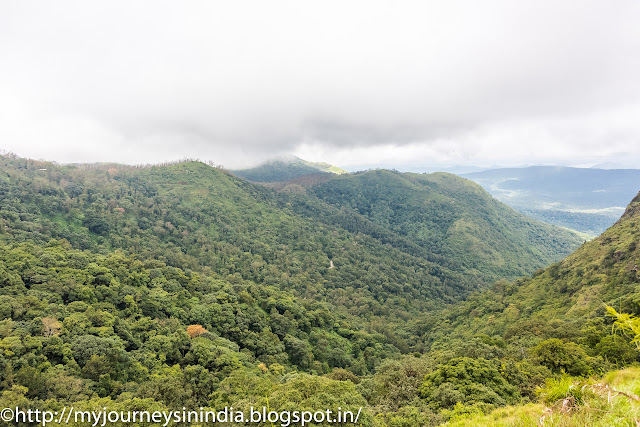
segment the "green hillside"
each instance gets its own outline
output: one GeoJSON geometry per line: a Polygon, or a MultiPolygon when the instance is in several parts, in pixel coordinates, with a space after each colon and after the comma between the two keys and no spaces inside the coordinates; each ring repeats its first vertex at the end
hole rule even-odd
{"type": "Polygon", "coordinates": [[[336,166],[331,165],[327,163],[315,162],[311,162],[295,157],[290,158],[272,160],[252,168],[235,170],[230,171],[235,175],[253,182],[281,182],[305,176],[316,175],[346,174],[346,171],[336,166]]]}
{"type": "Polygon", "coordinates": [[[335,178],[312,187],[310,193],[335,206],[350,208],[379,225],[408,238],[430,251],[455,260],[466,271],[476,271],[483,277],[494,279],[503,278],[513,278],[526,274],[557,260],[573,251],[584,240],[574,232],[533,220],[496,201],[479,186],[468,180],[447,173],[417,174],[379,170],[335,178]]]}
{"type": "Polygon", "coordinates": [[[2,238],[10,242],[32,241],[40,245],[52,238],[68,240],[74,248],[104,253],[119,249],[144,259],[155,259],[179,268],[210,269],[225,279],[250,281],[293,291],[301,297],[340,302],[340,310],[354,314],[383,315],[395,306],[394,313],[419,311],[432,306],[434,301],[455,301],[482,283],[482,277],[446,265],[446,260],[431,254],[409,241],[348,212],[344,213],[315,199],[304,196],[291,196],[249,183],[220,170],[195,162],[147,168],[101,168],[57,167],[53,165],[30,163],[22,159],[8,160],[3,179],[2,217],[3,221],[2,238]]]}
{"type": "Polygon", "coordinates": [[[572,254],[563,260],[535,273],[532,278],[519,279],[513,283],[500,282],[493,286],[493,290],[471,296],[452,316],[461,319],[474,317],[474,329],[481,328],[486,332],[511,335],[544,333],[545,326],[551,328],[564,328],[562,334],[567,337],[580,337],[579,329],[588,321],[596,322],[604,316],[604,304],[614,306],[616,310],[636,314],[640,313],[640,274],[638,268],[640,253],[638,242],[640,238],[640,195],[634,198],[621,218],[599,237],[584,244],[572,254]]]}
{"type": "MultiPolygon", "coordinates": [[[[490,199],[479,187],[449,175],[402,175],[391,172],[376,172],[338,178],[300,191],[278,191],[237,178],[226,171],[195,162],[139,167],[118,165],[64,166],[13,157],[0,157],[0,406],[60,410],[66,404],[82,411],[106,407],[112,410],[168,410],[233,406],[239,410],[269,405],[275,409],[362,409],[361,426],[436,425],[470,409],[485,411],[524,399],[535,400],[534,387],[559,372],[534,353],[537,345],[563,332],[570,350],[589,357],[583,364],[570,359],[571,372],[587,372],[633,361],[636,356],[623,339],[613,338],[604,321],[581,324],[568,319],[554,329],[553,319],[545,318],[540,336],[529,323],[522,323],[526,335],[499,330],[506,315],[518,325],[534,316],[514,318],[506,304],[509,292],[500,300],[495,292],[520,286],[500,282],[490,290],[459,302],[471,293],[487,286],[502,272],[532,271],[536,255],[557,256],[572,243],[558,230],[527,221],[490,199]],[[464,245],[484,235],[496,251],[478,261],[473,259],[479,248],[467,250],[464,245]],[[477,378],[462,389],[446,379],[449,371],[477,378]],[[360,192],[365,191],[377,208],[361,212],[360,192]],[[582,342],[582,326],[595,328],[590,343],[582,342]],[[344,186],[344,194],[333,201],[329,185],[344,186]],[[504,249],[516,251],[524,258],[516,267],[504,249]],[[517,249],[523,238],[521,228],[533,238],[526,249],[517,249]],[[354,206],[343,204],[357,182],[354,206]],[[499,252],[504,264],[489,263],[499,252]],[[378,208],[387,199],[392,212],[378,208]],[[401,216],[399,206],[405,206],[409,216],[401,216]],[[470,231],[458,233],[461,221],[470,231]],[[380,196],[370,189],[377,184],[380,196]]],[[[613,253],[613,267],[624,260],[613,253]]]]}
{"type": "MultiPolygon", "coordinates": [[[[630,343],[634,336],[625,334],[614,326],[614,318],[607,314],[606,305],[613,306],[618,311],[637,316],[640,311],[639,239],[640,199],[639,194],[631,202],[620,220],[599,237],[581,246],[575,253],[528,278],[520,279],[514,282],[498,281],[491,289],[471,295],[466,301],[448,308],[440,313],[424,316],[413,324],[413,333],[427,338],[428,347],[425,351],[440,362],[437,369],[444,370],[459,365],[459,358],[468,356],[500,366],[501,378],[518,388],[519,398],[534,402],[540,399],[544,405],[515,406],[491,412],[492,408],[508,404],[514,405],[519,399],[487,399],[488,393],[481,393],[471,398],[456,395],[453,390],[465,390],[454,380],[447,398],[423,384],[422,397],[441,408],[445,417],[457,421],[451,425],[535,425],[544,414],[550,425],[588,426],[593,425],[630,425],[638,408],[638,402],[632,398],[640,392],[637,384],[626,373],[613,373],[601,379],[602,373],[640,362],[638,349],[630,343]],[[562,402],[571,409],[562,413],[562,402]],[[611,403],[612,393],[620,398],[611,403]],[[575,390],[587,390],[578,395],[575,390]]],[[[475,386],[491,387],[483,373],[475,386]]],[[[486,368],[466,367],[466,371],[474,375],[486,368]]]]}
{"type": "MultiPolygon", "coordinates": [[[[403,186],[408,179],[388,171],[334,180],[326,185],[347,183],[357,204],[364,194],[351,184],[370,177],[383,176],[379,183],[365,179],[366,186],[387,185],[378,192],[363,193],[374,203],[384,203],[387,196],[411,198],[391,225],[366,212],[359,212],[326,203],[309,195],[279,192],[239,179],[223,171],[195,161],[156,167],[65,167],[5,157],[2,197],[2,238],[12,242],[29,241],[41,244],[52,238],[69,240],[71,247],[105,253],[119,248],[144,259],[154,259],[179,268],[201,269],[207,267],[223,278],[246,280],[293,291],[300,296],[336,303],[340,311],[348,315],[402,316],[432,308],[434,302],[451,302],[499,277],[513,277],[529,272],[567,253],[579,238],[570,233],[530,221],[490,199],[479,187],[450,175],[443,175],[447,185],[415,176],[413,187],[393,188],[399,177],[403,186]]],[[[321,197],[328,187],[320,185],[311,191],[321,197]]]]}

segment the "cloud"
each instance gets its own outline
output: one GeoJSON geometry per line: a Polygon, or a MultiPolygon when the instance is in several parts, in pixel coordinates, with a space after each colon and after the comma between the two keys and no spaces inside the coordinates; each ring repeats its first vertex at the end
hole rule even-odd
{"type": "Polygon", "coordinates": [[[198,156],[233,166],[291,152],[344,157],[343,164],[383,163],[387,160],[462,163],[481,161],[512,162],[527,159],[567,161],[578,156],[594,159],[606,154],[608,160],[640,154],[634,115],[640,105],[640,62],[633,53],[640,47],[640,5],[633,1],[605,2],[501,1],[476,2],[414,1],[295,2],[279,1],[195,2],[17,2],[0,5],[0,92],[0,147],[26,155],[65,161],[108,161],[142,162],[198,156]]]}

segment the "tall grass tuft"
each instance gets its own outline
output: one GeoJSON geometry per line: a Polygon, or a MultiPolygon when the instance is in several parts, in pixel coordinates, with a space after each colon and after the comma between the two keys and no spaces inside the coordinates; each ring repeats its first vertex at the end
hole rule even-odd
{"type": "Polygon", "coordinates": [[[564,373],[559,379],[552,378],[548,378],[544,387],[537,390],[537,393],[542,401],[547,405],[555,405],[563,401],[568,400],[573,402],[573,406],[583,405],[586,397],[592,396],[594,394],[588,386],[588,381],[572,377],[564,373]]]}

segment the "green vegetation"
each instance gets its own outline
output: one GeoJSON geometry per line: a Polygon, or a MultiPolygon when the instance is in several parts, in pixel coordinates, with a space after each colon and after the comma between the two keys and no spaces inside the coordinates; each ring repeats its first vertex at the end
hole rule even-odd
{"type": "Polygon", "coordinates": [[[415,322],[415,328],[431,338],[430,353],[450,361],[456,356],[497,357],[503,366],[501,372],[507,380],[518,388],[524,402],[541,400],[546,404],[515,406],[488,411],[480,406],[482,399],[451,401],[454,405],[450,412],[441,412],[455,425],[537,425],[543,416],[547,425],[634,425],[639,409],[636,397],[639,391],[637,381],[612,382],[619,375],[628,378],[631,371],[637,375],[638,370],[628,370],[599,377],[603,373],[638,362],[637,339],[639,333],[637,314],[640,310],[638,263],[640,256],[636,243],[640,236],[636,225],[640,215],[640,195],[628,207],[622,218],[601,236],[586,244],[564,260],[536,273],[530,278],[519,279],[512,283],[498,281],[488,290],[472,295],[465,301],[444,310],[439,314],[424,316],[415,322]],[[451,351],[457,346],[465,346],[467,351],[451,351]],[[612,403],[610,396],[610,388],[616,397],[612,403]],[[469,346],[475,339],[477,344],[469,346]]]}
{"type": "Polygon", "coordinates": [[[622,218],[612,227],[596,239],[584,244],[574,253],[563,260],[533,274],[532,278],[521,278],[512,283],[498,281],[488,291],[471,295],[467,300],[447,313],[446,317],[459,325],[476,333],[497,334],[510,339],[543,336],[575,341],[580,340],[587,348],[594,349],[598,346],[612,346],[618,342],[611,339],[601,343],[611,326],[613,319],[606,315],[605,303],[623,312],[638,315],[640,298],[638,262],[640,249],[637,245],[639,234],[637,224],[639,219],[640,197],[636,197],[631,203],[622,218]],[[460,319],[474,319],[471,323],[460,319]]]}
{"type": "Polygon", "coordinates": [[[482,277],[494,280],[501,278],[514,278],[531,272],[552,262],[569,253],[584,240],[575,233],[527,218],[493,199],[479,186],[470,181],[448,173],[414,174],[379,170],[335,178],[327,182],[312,186],[309,192],[333,205],[354,210],[376,224],[411,240],[431,252],[436,253],[459,264],[462,270],[477,272],[482,277]]]}
{"type": "Polygon", "coordinates": [[[474,359],[466,357],[450,359],[446,364],[442,364],[434,371],[426,376],[419,392],[420,396],[430,403],[434,409],[453,409],[456,404],[477,405],[481,408],[485,407],[492,408],[496,406],[502,406],[508,403],[514,403],[518,395],[516,387],[508,383],[504,376],[500,373],[498,364],[492,362],[485,359],[474,359]]]}
{"type": "Polygon", "coordinates": [[[564,426],[568,427],[613,426],[637,426],[640,409],[640,368],[629,368],[624,370],[611,372],[603,378],[585,380],[564,376],[559,379],[550,379],[539,391],[543,403],[503,407],[486,414],[475,412],[455,416],[444,426],[498,426],[502,427],[523,426],[564,426]]]}
{"type": "Polygon", "coordinates": [[[640,350],[640,318],[634,316],[627,313],[618,313],[613,307],[607,306],[607,312],[616,320],[614,325],[624,332],[631,334],[631,343],[635,344],[637,350],[640,350]]]}
{"type": "MultiPolygon", "coordinates": [[[[88,410],[92,408],[165,410],[233,406],[238,409],[268,405],[274,409],[363,409],[360,424],[367,426],[426,426],[521,410],[506,405],[529,403],[523,410],[531,412],[538,400],[560,395],[574,383],[600,384],[583,378],[638,362],[638,352],[605,311],[602,301],[633,317],[638,314],[637,198],[617,225],[564,260],[515,283],[495,279],[527,273],[571,248],[576,235],[526,219],[491,199],[478,186],[448,174],[419,175],[377,171],[314,182],[300,191],[281,191],[248,182],[196,161],[152,167],[130,167],[118,165],[64,166],[12,157],[0,158],[0,405],[56,410],[66,405],[88,410]],[[561,392],[540,393],[540,386],[561,392]]],[[[577,408],[601,396],[594,385],[592,395],[574,396],[577,408]]]]}

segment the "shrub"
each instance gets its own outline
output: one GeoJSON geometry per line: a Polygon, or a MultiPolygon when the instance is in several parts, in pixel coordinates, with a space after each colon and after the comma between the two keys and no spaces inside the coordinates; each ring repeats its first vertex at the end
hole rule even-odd
{"type": "Polygon", "coordinates": [[[498,370],[499,362],[482,359],[473,359],[464,357],[450,360],[447,364],[440,365],[433,373],[427,375],[419,391],[421,397],[427,400],[434,409],[452,409],[456,404],[461,403],[465,405],[476,403],[481,403],[484,409],[489,409],[496,406],[500,406],[517,401],[519,397],[516,387],[508,383],[498,370]]]}

